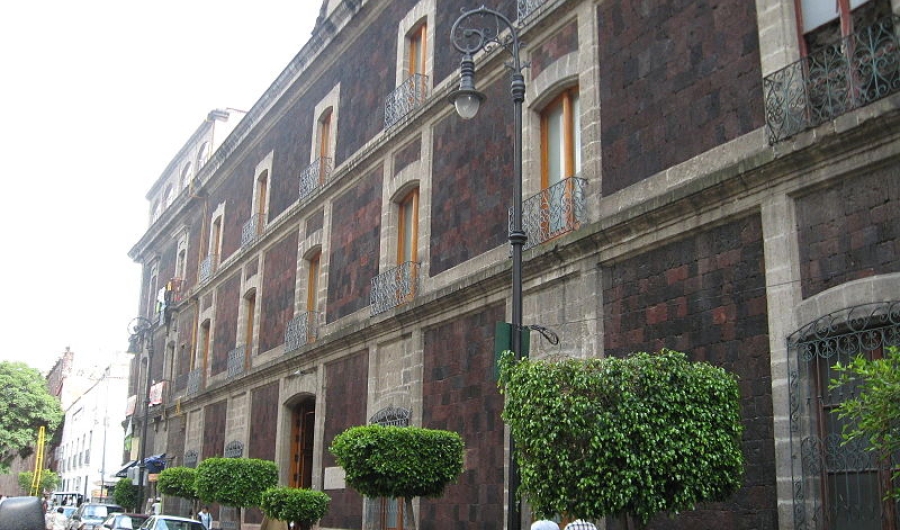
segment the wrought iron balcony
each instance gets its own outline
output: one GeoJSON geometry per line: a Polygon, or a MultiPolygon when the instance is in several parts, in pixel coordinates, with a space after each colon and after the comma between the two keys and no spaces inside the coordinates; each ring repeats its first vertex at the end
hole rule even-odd
{"type": "Polygon", "coordinates": [[[285,331],[285,353],[296,350],[308,343],[312,342],[317,338],[322,316],[320,312],[304,312],[299,314],[289,322],[285,331]]]}
{"type": "Polygon", "coordinates": [[[202,367],[197,369],[191,370],[188,374],[186,395],[195,395],[199,392],[202,387],[203,379],[203,371],[202,367]]]}
{"type": "Polygon", "coordinates": [[[299,198],[302,199],[311,196],[321,188],[331,177],[333,166],[333,159],[324,157],[316,160],[308,166],[301,172],[299,180],[299,198]]]}
{"type": "Polygon", "coordinates": [[[769,142],[773,144],[809,128],[814,127],[876,100],[900,91],[900,42],[895,31],[900,17],[892,16],[812,53],[806,57],[764,78],[766,123],[769,142]]]}
{"type": "Polygon", "coordinates": [[[245,247],[250,246],[257,241],[262,234],[265,227],[265,219],[263,214],[254,214],[243,224],[241,235],[241,247],[245,247]]]}
{"type": "Polygon", "coordinates": [[[371,281],[370,303],[372,316],[411,301],[415,297],[417,289],[419,264],[415,262],[406,262],[375,277],[371,281]]]}
{"type": "Polygon", "coordinates": [[[410,112],[423,105],[428,96],[427,92],[428,76],[421,74],[414,74],[408,78],[387,97],[385,103],[385,119],[384,117],[385,128],[389,128],[397,123],[410,112]]]}
{"type": "Polygon", "coordinates": [[[245,356],[245,345],[240,345],[228,352],[227,363],[227,378],[230,379],[242,374],[245,370],[246,359],[245,356]]]}
{"type": "Polygon", "coordinates": [[[519,21],[523,20],[534,11],[538,9],[540,6],[546,2],[546,0],[518,0],[518,5],[517,14],[519,21]]]}
{"type": "MultiPolygon", "coordinates": [[[[583,224],[587,218],[585,191],[587,183],[585,179],[574,177],[569,177],[531,197],[523,201],[522,222],[523,229],[528,237],[524,249],[528,249],[564,234],[575,230],[583,224]]],[[[509,226],[512,227],[512,208],[509,212],[509,226]]]]}
{"type": "Polygon", "coordinates": [[[214,255],[208,255],[200,262],[199,269],[199,281],[205,281],[209,279],[214,271],[216,264],[216,260],[214,255]]]}

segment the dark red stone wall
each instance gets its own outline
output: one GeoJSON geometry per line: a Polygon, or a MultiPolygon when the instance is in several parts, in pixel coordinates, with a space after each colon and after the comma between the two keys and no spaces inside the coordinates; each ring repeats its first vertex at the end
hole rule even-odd
{"type": "Polygon", "coordinates": [[[602,159],[603,165],[602,192],[608,195],[763,125],[764,119],[755,4],[744,0],[667,0],[649,3],[633,2],[605,2],[598,6],[600,86],[602,159]]]}
{"type": "MultiPolygon", "coordinates": [[[[455,21],[460,17],[462,8],[467,11],[483,5],[499,12],[508,18],[511,22],[515,22],[517,15],[517,0],[492,0],[475,2],[467,0],[443,0],[436,3],[436,27],[433,33],[435,46],[434,75],[435,79],[434,86],[436,86],[448,76],[458,74],[461,55],[453,46],[450,41],[450,32],[455,21]]],[[[489,100],[492,101],[509,101],[508,91],[503,100],[489,100]]],[[[476,85],[482,91],[482,86],[476,85]]]]}
{"type": "Polygon", "coordinates": [[[535,47],[531,50],[531,78],[536,79],[544,69],[555,61],[571,52],[577,51],[579,46],[578,37],[577,21],[574,20],[561,28],[546,41],[535,47]]]}
{"type": "Polygon", "coordinates": [[[811,193],[798,199],[796,205],[803,297],[807,298],[844,282],[875,275],[900,271],[900,166],[895,165],[876,170],[865,175],[836,180],[834,185],[811,193]]]}
{"type": "Polygon", "coordinates": [[[228,353],[236,347],[237,325],[240,297],[241,275],[237,273],[221,283],[217,289],[215,304],[214,332],[211,359],[211,375],[215,375],[227,370],[228,353]]]}
{"type": "Polygon", "coordinates": [[[331,249],[328,283],[328,300],[326,318],[327,322],[332,322],[369,305],[369,296],[372,278],[378,275],[383,171],[380,167],[359,180],[357,184],[335,199],[332,212],[331,249]]]}
{"type": "MultiPolygon", "coordinates": [[[[368,352],[363,350],[327,364],[325,368],[326,384],[328,391],[325,408],[324,448],[329,447],[336,436],[348,428],[366,424],[366,406],[368,390],[368,352]]],[[[320,522],[320,526],[335,528],[362,528],[363,499],[353,488],[348,487],[342,490],[328,490],[331,501],[328,513],[320,522]]],[[[323,464],[324,468],[337,466],[334,456],[329,451],[323,450],[323,464]]]]}
{"type": "Polygon", "coordinates": [[[509,94],[509,80],[505,77],[486,88],[488,104],[472,120],[463,120],[454,113],[435,125],[433,141],[432,201],[430,251],[430,275],[436,275],[502,244],[508,239],[508,210],[512,201],[513,157],[513,107],[509,94]]]}
{"type": "Polygon", "coordinates": [[[762,232],[760,217],[753,216],[701,231],[683,240],[674,242],[603,268],[604,332],[606,354],[620,356],[636,351],[656,351],[664,347],[685,352],[693,361],[707,361],[739,376],[744,434],[745,477],[742,489],[726,502],[704,504],[699,509],[680,514],[673,519],[661,516],[652,520],[649,529],[743,528],[776,529],[776,504],[774,439],[762,232]]]}
{"type": "Polygon", "coordinates": [[[443,495],[436,499],[422,499],[420,522],[421,530],[434,530],[448,528],[477,528],[485,530],[500,530],[503,526],[505,502],[504,497],[504,425],[500,417],[503,405],[494,376],[493,355],[495,324],[504,321],[503,306],[494,306],[426,331],[424,339],[423,427],[458,432],[463,438],[466,450],[465,468],[457,483],[448,487],[443,495]]]}
{"type": "Polygon", "coordinates": [[[406,145],[397,151],[394,155],[393,176],[395,176],[412,163],[419,161],[421,156],[421,135],[416,135],[416,137],[406,145]]]}
{"type": "Polygon", "coordinates": [[[204,418],[202,448],[201,459],[222,456],[225,444],[225,430],[227,414],[227,401],[222,401],[208,405],[204,409],[204,418]]]}
{"type": "Polygon", "coordinates": [[[279,382],[275,381],[252,390],[251,399],[251,415],[250,419],[251,431],[248,452],[248,457],[269,460],[275,460],[276,430],[278,421],[279,395],[279,382]]]}
{"type": "Polygon", "coordinates": [[[324,227],[324,210],[320,209],[312,213],[308,216],[306,220],[306,224],[305,235],[308,236],[320,229],[324,227]]]}
{"type": "Polygon", "coordinates": [[[263,353],[284,343],[284,335],[287,324],[294,316],[294,299],[296,284],[296,274],[298,235],[296,231],[291,231],[290,234],[271,247],[266,253],[264,267],[262,292],[260,298],[259,353],[263,353]]]}

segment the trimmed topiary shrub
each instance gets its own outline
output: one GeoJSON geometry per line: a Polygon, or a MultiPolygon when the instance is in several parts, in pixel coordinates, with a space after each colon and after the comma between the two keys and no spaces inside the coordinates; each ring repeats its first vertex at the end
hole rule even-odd
{"type": "Polygon", "coordinates": [[[464,444],[458,433],[412,427],[402,427],[370,425],[351,428],[336,436],[329,448],[345,471],[347,483],[364,496],[393,498],[440,497],[448,483],[454,482],[462,470],[464,444]]]}
{"type": "Polygon", "coordinates": [[[262,492],[278,484],[278,471],[275,463],[267,460],[242,458],[207,458],[201,462],[197,469],[196,488],[198,497],[203,501],[209,503],[216,503],[240,509],[239,521],[243,519],[243,508],[260,506],[262,492]]]}
{"type": "Polygon", "coordinates": [[[161,471],[158,477],[157,487],[159,492],[164,495],[176,497],[190,501],[192,506],[192,514],[197,513],[198,503],[199,498],[197,494],[196,485],[197,469],[186,467],[171,467],[161,471]]]}
{"type": "Polygon", "coordinates": [[[331,498],[321,491],[284,487],[269,488],[262,494],[260,507],[266,517],[294,524],[302,530],[308,530],[327,513],[331,498]]]}
{"type": "Polygon", "coordinates": [[[116,504],[120,505],[130,511],[137,511],[138,493],[138,487],[133,484],[130,478],[121,478],[116,484],[113,491],[113,498],[116,504]]]}
{"type": "Polygon", "coordinates": [[[516,445],[516,457],[522,478],[519,493],[525,495],[534,511],[542,517],[561,513],[571,518],[596,519],[606,516],[634,516],[644,525],[654,514],[692,509],[697,502],[724,500],[741,486],[743,473],[742,430],[736,377],[710,364],[689,362],[683,353],[665,350],[656,354],[636,353],[626,358],[542,360],[516,360],[510,351],[501,357],[501,390],[507,395],[503,418],[510,426],[516,445]]]}

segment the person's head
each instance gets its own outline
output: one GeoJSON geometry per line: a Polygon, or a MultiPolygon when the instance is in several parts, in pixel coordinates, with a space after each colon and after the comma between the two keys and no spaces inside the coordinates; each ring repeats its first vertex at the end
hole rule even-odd
{"type": "Polygon", "coordinates": [[[551,520],[544,519],[535,521],[531,525],[530,530],[559,530],[559,525],[555,522],[551,520]]]}
{"type": "Polygon", "coordinates": [[[209,509],[208,506],[203,506],[201,510],[203,512],[208,512],[209,509]]]}
{"type": "Polygon", "coordinates": [[[58,507],[60,508],[57,508],[57,512],[60,513],[64,513],[64,509],[62,507],[58,507]]]}

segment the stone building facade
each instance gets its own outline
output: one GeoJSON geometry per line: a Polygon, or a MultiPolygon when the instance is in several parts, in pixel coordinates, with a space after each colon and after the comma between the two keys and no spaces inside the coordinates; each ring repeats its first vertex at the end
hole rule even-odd
{"type": "MultiPolygon", "coordinates": [[[[590,357],[671,348],[726,368],[740,377],[746,463],[744,486],[732,499],[650,522],[650,529],[898,529],[899,506],[878,500],[888,482],[863,450],[833,443],[838,430],[828,412],[841,397],[826,388],[832,362],[861,352],[875,357],[900,340],[900,50],[896,34],[900,0],[817,2],[810,0],[662,0],[655,2],[572,0],[493,0],[482,2],[513,20],[525,44],[524,215],[529,238],[524,257],[524,322],[552,328],[561,338],[557,346],[532,337],[530,355],[590,357]]],[[[466,470],[443,497],[413,503],[420,528],[505,528],[506,438],[492,365],[495,323],[510,320],[510,255],[507,239],[513,168],[513,120],[506,55],[501,49],[475,56],[478,86],[488,96],[479,116],[463,122],[446,102],[458,82],[459,53],[450,45],[450,29],[463,8],[477,7],[461,0],[330,1],[325,2],[311,39],[191,179],[157,215],[130,255],[144,267],[141,314],[155,321],[151,378],[166,385],[161,405],[152,408],[146,454],[166,454],[173,465],[193,465],[211,456],[266,458],[279,464],[281,484],[325,490],[333,500],[320,528],[363,528],[393,504],[364,499],[346,485],[328,446],[336,435],[351,426],[384,421],[457,431],[466,440],[466,470]]],[[[140,358],[135,358],[131,393],[143,393],[140,358]]],[[[247,529],[261,523],[261,513],[249,510],[241,523],[247,529]]],[[[237,527],[236,514],[223,510],[217,519],[237,527]]]]}

